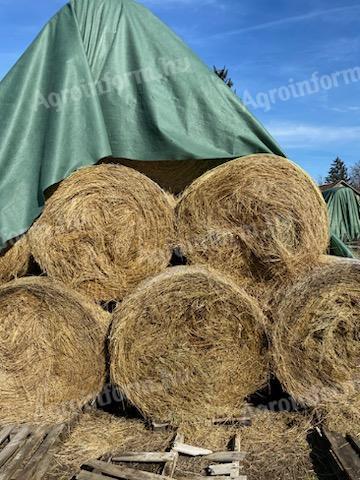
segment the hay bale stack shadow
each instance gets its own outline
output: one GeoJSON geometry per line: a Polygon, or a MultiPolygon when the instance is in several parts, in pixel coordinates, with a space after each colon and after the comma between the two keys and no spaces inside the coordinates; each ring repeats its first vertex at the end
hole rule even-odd
{"type": "Polygon", "coordinates": [[[11,282],[0,288],[0,424],[25,422],[52,423],[68,420],[88,402],[96,397],[103,387],[106,373],[105,354],[105,342],[111,317],[98,307],[81,296],[71,291],[64,286],[44,278],[29,277],[11,282]]]}
{"type": "Polygon", "coordinates": [[[266,321],[257,301],[227,278],[216,272],[197,267],[175,267],[144,283],[114,311],[110,337],[111,379],[113,383],[145,417],[177,424],[190,417],[197,418],[231,417],[239,414],[245,398],[266,383],[268,376],[266,321]]]}
{"type": "Polygon", "coordinates": [[[174,240],[174,213],[170,198],[161,188],[149,179],[132,169],[122,166],[109,164],[80,169],[61,183],[47,202],[43,214],[28,232],[32,254],[43,270],[51,277],[75,288],[98,302],[103,301],[120,300],[140,282],[146,278],[164,270],[170,262],[174,240]]]}
{"type": "Polygon", "coordinates": [[[259,154],[240,158],[229,162],[208,172],[194,182],[183,194],[179,200],[176,210],[176,217],[180,247],[190,263],[208,265],[230,275],[242,283],[244,275],[251,277],[258,281],[266,281],[279,277],[295,276],[299,271],[306,269],[318,260],[319,256],[326,252],[329,242],[328,216],[325,202],[317,186],[305,172],[293,163],[285,158],[267,154],[259,154]]]}

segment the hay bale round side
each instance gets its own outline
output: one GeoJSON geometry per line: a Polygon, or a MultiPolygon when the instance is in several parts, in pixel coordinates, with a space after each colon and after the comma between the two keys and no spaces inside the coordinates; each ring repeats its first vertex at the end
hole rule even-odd
{"type": "Polygon", "coordinates": [[[109,164],[90,167],[81,169],[62,182],[47,203],[42,215],[29,232],[29,236],[32,253],[42,268],[49,276],[72,286],[98,301],[120,300],[139,282],[165,269],[171,259],[174,235],[174,212],[168,197],[154,182],[132,169],[122,166],[109,164]]]}
{"type": "Polygon", "coordinates": [[[196,159],[182,160],[146,161],[119,159],[110,158],[102,161],[106,163],[113,162],[119,163],[128,167],[133,168],[143,174],[150,178],[164,189],[173,194],[179,194],[195,180],[207,171],[223,163],[224,160],[213,159],[207,160],[196,159]]]}
{"type": "Polygon", "coordinates": [[[113,315],[113,322],[110,337],[111,377],[113,382],[144,415],[159,420],[169,421],[176,424],[190,416],[197,418],[230,417],[239,413],[245,397],[264,385],[267,379],[267,359],[265,329],[265,318],[255,299],[251,297],[225,277],[217,273],[194,267],[176,267],[144,283],[116,309],[113,315]]]}
{"type": "Polygon", "coordinates": [[[338,402],[340,397],[360,393],[360,262],[333,261],[316,269],[288,289],[284,288],[278,292],[279,299],[273,311],[274,321],[273,344],[273,363],[274,371],[285,388],[298,402],[311,406],[318,406],[324,403],[338,402]]]}
{"type": "Polygon", "coordinates": [[[285,158],[267,154],[258,154],[244,157],[231,161],[210,171],[194,182],[183,194],[179,201],[176,211],[180,246],[191,263],[209,264],[215,268],[241,280],[245,274],[259,279],[267,279],[275,275],[284,276],[297,272],[317,261],[319,256],[325,252],[329,244],[328,216],[325,202],[317,186],[305,172],[293,163],[285,158]]]}
{"type": "Polygon", "coordinates": [[[0,253],[0,283],[5,283],[14,279],[22,276],[26,274],[29,266],[30,256],[30,249],[28,241],[26,236],[23,236],[13,245],[6,249],[0,253]]]}
{"type": "Polygon", "coordinates": [[[28,422],[50,423],[69,418],[87,402],[96,397],[105,382],[105,341],[110,320],[109,316],[98,307],[61,285],[42,278],[31,277],[13,281],[0,288],[0,424],[28,422]]]}

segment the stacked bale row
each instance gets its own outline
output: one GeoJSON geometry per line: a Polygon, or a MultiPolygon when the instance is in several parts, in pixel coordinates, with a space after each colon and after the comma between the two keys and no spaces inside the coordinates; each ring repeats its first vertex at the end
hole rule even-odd
{"type": "MultiPolygon", "coordinates": [[[[52,421],[64,417],[62,406],[68,414],[99,393],[106,379],[106,362],[110,367],[111,381],[145,416],[179,425],[185,421],[238,416],[248,396],[266,384],[272,370],[297,401],[310,406],[319,406],[312,399],[312,391],[331,388],[345,404],[348,395],[358,399],[359,331],[359,266],[323,261],[329,238],[326,206],[316,186],[304,172],[288,160],[270,155],[257,155],[232,161],[216,168],[195,181],[176,201],[150,179],[127,167],[109,164],[82,169],[63,182],[48,201],[43,214],[34,225],[25,239],[0,258],[0,278],[5,281],[24,273],[31,253],[50,280],[18,280],[0,288],[1,314],[0,402],[3,421],[52,421]],[[166,270],[176,244],[190,265],[166,270]],[[117,301],[118,305],[110,320],[95,303],[117,301]],[[13,392],[18,392],[19,404],[8,409],[13,392]]],[[[322,398],[324,412],[330,412],[329,401],[322,398]]]]}

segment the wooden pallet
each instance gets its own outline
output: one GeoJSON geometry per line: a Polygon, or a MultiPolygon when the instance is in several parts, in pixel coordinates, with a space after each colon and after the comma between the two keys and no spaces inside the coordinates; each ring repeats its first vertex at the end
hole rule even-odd
{"type": "Polygon", "coordinates": [[[61,424],[51,427],[37,427],[26,425],[20,427],[16,426],[8,426],[3,428],[0,432],[0,480],[41,480],[47,471],[51,460],[50,449],[60,441],[63,434],[66,429],[66,424],[61,424]]]}
{"type": "Polygon", "coordinates": [[[337,433],[331,432],[325,428],[323,428],[321,433],[328,442],[331,454],[339,467],[346,477],[350,480],[360,480],[360,444],[359,440],[349,434],[345,437],[337,433]]]}
{"type": "Polygon", "coordinates": [[[232,451],[216,452],[184,443],[184,437],[178,433],[175,438],[169,452],[124,452],[114,457],[109,458],[107,462],[103,460],[95,460],[87,462],[82,466],[82,470],[76,477],[77,480],[105,480],[110,478],[128,480],[168,480],[173,478],[179,457],[181,455],[196,457],[208,460],[209,464],[207,470],[208,476],[194,476],[190,478],[193,480],[207,478],[211,478],[214,480],[223,480],[227,479],[238,480],[247,480],[246,476],[240,474],[241,464],[245,457],[245,453],[240,452],[240,442],[237,434],[234,438],[232,451]],[[163,464],[161,475],[121,465],[119,463],[158,464],[163,464]]]}

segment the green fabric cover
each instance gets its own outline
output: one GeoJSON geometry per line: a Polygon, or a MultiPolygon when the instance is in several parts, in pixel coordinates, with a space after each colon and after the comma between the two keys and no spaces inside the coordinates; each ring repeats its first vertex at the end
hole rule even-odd
{"type": "Polygon", "coordinates": [[[353,254],[349,248],[338,238],[334,235],[331,235],[330,242],[330,255],[335,256],[349,258],[355,258],[353,254]]]}
{"type": "Polygon", "coordinates": [[[343,187],[328,190],[322,193],[328,206],[330,222],[330,229],[332,233],[344,242],[350,242],[360,240],[360,205],[356,194],[351,188],[343,187]]]}
{"type": "Polygon", "coordinates": [[[131,0],[74,0],[64,7],[46,26],[34,42],[0,84],[0,248],[8,240],[26,231],[43,208],[45,190],[82,166],[94,164],[102,158],[110,156],[138,160],[229,159],[254,153],[268,153],[283,154],[276,142],[246,109],[237,96],[186,47],[182,41],[144,7],[131,0]]]}

